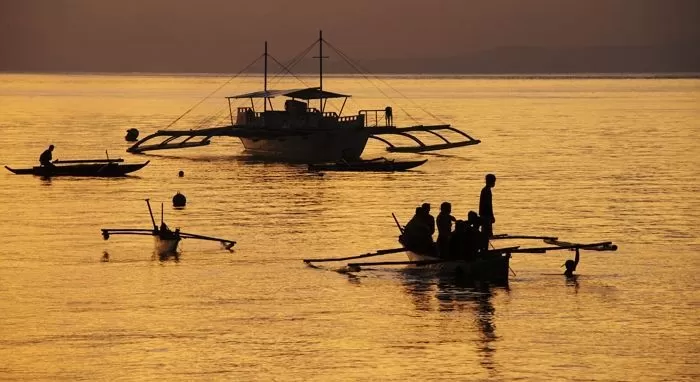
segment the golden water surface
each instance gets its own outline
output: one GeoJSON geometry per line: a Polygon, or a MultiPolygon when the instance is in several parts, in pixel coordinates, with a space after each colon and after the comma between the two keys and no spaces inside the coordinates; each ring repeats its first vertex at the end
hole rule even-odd
{"type": "MultiPolygon", "coordinates": [[[[126,153],[125,130],[136,126],[143,136],[167,125],[227,80],[217,76],[0,75],[0,164],[19,168],[34,165],[47,145],[56,144],[55,159],[122,157],[128,162],[152,161],[133,176],[117,179],[40,178],[0,172],[0,380],[379,380],[383,381],[466,380],[698,380],[700,326],[698,280],[700,241],[700,79],[387,77],[373,83],[354,77],[331,77],[323,83],[330,90],[354,95],[344,112],[393,106],[396,124],[447,122],[482,140],[482,144],[425,155],[403,154],[394,158],[428,158],[427,164],[407,173],[309,173],[304,166],[250,161],[235,138],[215,138],[208,147],[133,155],[126,153]],[[485,173],[499,177],[494,193],[497,233],[553,235],[569,241],[615,241],[618,252],[583,252],[575,281],[564,278],[560,266],[572,253],[563,251],[535,255],[515,254],[509,287],[470,287],[400,267],[379,267],[350,275],[333,271],[344,263],[308,268],[301,258],[347,256],[398,246],[392,212],[405,224],[417,204],[450,202],[458,219],[476,208],[485,173]],[[179,262],[151,260],[152,238],[116,236],[104,242],[99,228],[150,228],[145,198],[151,198],[158,215],[162,201],[166,222],[185,231],[238,240],[233,254],[210,242],[184,240],[179,262]],[[169,202],[177,190],[188,196],[187,208],[174,211],[169,202]]],[[[173,126],[186,129],[215,124],[228,119],[225,96],[260,89],[259,78],[237,79],[173,126]]],[[[379,141],[369,141],[365,157],[387,155],[379,141]]],[[[403,260],[405,255],[395,254],[375,259],[403,260]]]]}

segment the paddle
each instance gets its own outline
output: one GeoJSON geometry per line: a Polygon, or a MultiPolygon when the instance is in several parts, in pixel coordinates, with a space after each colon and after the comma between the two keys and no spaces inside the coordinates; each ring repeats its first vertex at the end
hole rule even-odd
{"type": "Polygon", "coordinates": [[[394,213],[392,211],[392,216],[397,226],[401,233],[402,235],[404,232],[404,230],[400,224],[394,213]]]}
{"type": "Polygon", "coordinates": [[[145,199],[145,200],[147,204],[150,216],[154,229],[155,232],[156,230],[157,232],[158,228],[155,221],[150,204],[150,199],[145,199]]]}

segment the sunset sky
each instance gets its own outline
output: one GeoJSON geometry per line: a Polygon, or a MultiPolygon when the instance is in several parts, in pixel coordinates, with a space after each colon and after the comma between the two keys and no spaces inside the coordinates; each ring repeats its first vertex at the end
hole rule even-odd
{"type": "MultiPolygon", "coordinates": [[[[408,59],[430,60],[456,58],[450,65],[458,70],[476,55],[499,49],[502,55],[480,57],[492,61],[513,61],[512,54],[503,50],[526,47],[558,51],[564,49],[571,54],[600,56],[608,53],[575,50],[595,48],[652,47],[655,51],[636,52],[641,56],[630,55],[630,65],[649,55],[669,55],[670,66],[693,67],[698,61],[700,1],[688,0],[356,0],[344,2],[329,0],[257,0],[0,0],[0,71],[124,71],[179,72],[236,72],[261,54],[263,41],[269,41],[271,53],[282,60],[288,60],[313,42],[322,28],[326,39],[354,58],[372,64],[373,60],[390,62],[400,71],[408,59]]],[[[494,62],[506,70],[517,63],[494,62]]],[[[623,69],[625,53],[614,59],[623,69]]],[[[425,64],[430,71],[431,60],[425,64]]]]}

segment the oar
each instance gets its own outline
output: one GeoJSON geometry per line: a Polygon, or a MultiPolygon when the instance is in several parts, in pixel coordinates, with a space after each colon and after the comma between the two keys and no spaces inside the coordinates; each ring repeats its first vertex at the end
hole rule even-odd
{"type": "Polygon", "coordinates": [[[147,204],[150,216],[154,229],[155,230],[159,229],[158,228],[155,221],[150,204],[150,199],[145,199],[145,200],[147,204]]]}
{"type": "Polygon", "coordinates": [[[379,250],[375,252],[354,256],[338,258],[328,258],[310,259],[306,259],[302,260],[306,263],[321,262],[342,261],[370,257],[383,255],[401,252],[407,250],[403,247],[399,248],[379,250]]]}
{"type": "Polygon", "coordinates": [[[400,224],[394,213],[392,211],[392,216],[398,228],[402,234],[404,233],[404,229],[403,228],[400,224]]]}

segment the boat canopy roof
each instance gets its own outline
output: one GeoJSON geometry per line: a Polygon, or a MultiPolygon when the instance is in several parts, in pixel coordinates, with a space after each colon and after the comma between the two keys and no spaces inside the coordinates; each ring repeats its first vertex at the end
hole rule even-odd
{"type": "Polygon", "coordinates": [[[292,98],[296,98],[305,100],[309,100],[333,98],[346,98],[351,96],[322,90],[316,86],[311,88],[301,89],[275,90],[259,91],[226,97],[228,99],[255,98],[273,98],[276,96],[284,96],[292,98]]]}

